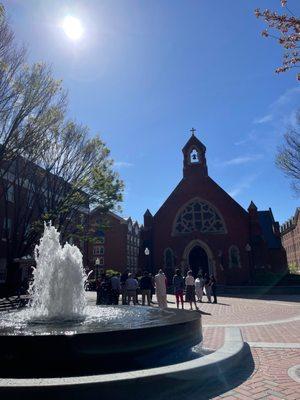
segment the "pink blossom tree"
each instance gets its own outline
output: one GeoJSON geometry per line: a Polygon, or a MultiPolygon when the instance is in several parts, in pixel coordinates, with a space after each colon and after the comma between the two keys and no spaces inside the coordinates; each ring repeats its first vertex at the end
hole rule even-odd
{"type": "MultiPolygon", "coordinates": [[[[299,50],[300,32],[300,18],[298,17],[289,9],[287,0],[281,0],[281,6],[287,11],[283,14],[279,14],[278,12],[267,9],[262,12],[258,7],[255,11],[256,18],[263,18],[268,27],[262,31],[262,37],[271,37],[277,40],[280,45],[285,49],[282,65],[275,70],[276,73],[280,73],[285,72],[293,68],[300,68],[300,54],[299,50]]],[[[297,78],[300,82],[300,73],[297,73],[297,78]]]]}

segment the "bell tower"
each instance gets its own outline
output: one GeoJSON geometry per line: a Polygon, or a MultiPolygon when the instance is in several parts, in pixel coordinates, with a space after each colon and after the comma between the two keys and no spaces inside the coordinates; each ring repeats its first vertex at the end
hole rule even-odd
{"type": "Polygon", "coordinates": [[[192,135],[182,150],[184,158],[183,159],[183,173],[184,179],[192,175],[200,175],[204,177],[209,175],[208,174],[205,154],[206,152],[206,148],[202,142],[195,136],[195,130],[193,127],[191,130],[192,135]]]}

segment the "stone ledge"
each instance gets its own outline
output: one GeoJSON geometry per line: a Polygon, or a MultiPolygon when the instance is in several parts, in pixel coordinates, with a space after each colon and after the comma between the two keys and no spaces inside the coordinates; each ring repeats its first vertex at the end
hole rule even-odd
{"type": "Polygon", "coordinates": [[[289,367],[288,374],[292,379],[298,383],[300,383],[300,364],[294,366],[290,368],[289,367]]]}
{"type": "Polygon", "coordinates": [[[248,344],[244,342],[239,328],[231,327],[225,329],[225,340],[223,346],[218,350],[210,354],[194,360],[157,368],[140,370],[122,373],[87,376],[59,378],[31,379],[0,379],[0,396],[6,399],[17,399],[21,395],[26,399],[55,398],[67,398],[71,396],[75,399],[84,399],[88,398],[95,399],[106,395],[112,398],[124,399],[131,398],[145,398],[152,393],[150,398],[154,398],[163,391],[169,394],[174,398],[176,388],[187,387],[205,382],[209,379],[221,376],[252,359],[251,352],[248,344]]]}

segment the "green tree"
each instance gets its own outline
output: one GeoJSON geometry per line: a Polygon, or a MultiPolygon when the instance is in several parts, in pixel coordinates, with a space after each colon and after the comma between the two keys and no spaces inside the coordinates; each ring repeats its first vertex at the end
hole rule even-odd
{"type": "Polygon", "coordinates": [[[33,249],[39,238],[45,221],[51,221],[61,231],[63,239],[73,238],[80,243],[92,238],[93,234],[88,225],[90,207],[98,207],[104,216],[108,211],[117,207],[122,198],[123,184],[118,175],[113,169],[113,161],[108,148],[98,136],[93,137],[86,126],[66,119],[67,97],[61,82],[54,78],[50,67],[46,63],[26,64],[26,51],[16,44],[13,32],[7,22],[3,7],[0,4],[0,202],[5,222],[2,237],[5,241],[7,259],[10,264],[15,259],[32,254],[33,249]]]}
{"type": "Polygon", "coordinates": [[[26,64],[26,50],[18,46],[15,41],[13,32],[8,24],[4,10],[0,15],[0,158],[3,162],[1,171],[2,175],[9,170],[10,166],[17,157],[24,156],[28,160],[35,162],[38,156],[48,144],[44,139],[46,132],[54,127],[64,119],[66,104],[66,94],[62,89],[61,82],[53,78],[51,68],[42,62],[31,65],[26,64]]]}

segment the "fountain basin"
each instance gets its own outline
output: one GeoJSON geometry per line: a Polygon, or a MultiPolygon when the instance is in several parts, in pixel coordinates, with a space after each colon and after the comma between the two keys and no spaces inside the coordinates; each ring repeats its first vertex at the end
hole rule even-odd
{"type": "Polygon", "coordinates": [[[22,323],[22,314],[17,314],[10,320],[2,314],[0,321],[0,377],[28,378],[72,376],[118,372],[157,367],[160,358],[168,356],[169,354],[187,351],[192,347],[202,341],[201,313],[181,310],[167,309],[163,310],[151,307],[105,306],[103,307],[89,307],[89,311],[84,321],[52,323],[22,323]]]}
{"type": "MultiPolygon", "coordinates": [[[[249,366],[249,375],[253,372],[254,366],[249,345],[243,341],[240,330],[235,327],[225,328],[225,341],[223,346],[215,352],[197,359],[161,367],[128,372],[72,377],[33,379],[0,379],[0,397],[9,400],[17,400],[21,398],[25,400],[51,400],[55,399],[60,400],[70,399],[77,400],[83,400],[87,399],[96,400],[104,398],[124,400],[135,399],[151,400],[156,399],[193,399],[203,397],[203,386],[207,388],[208,381],[215,388],[226,386],[226,379],[242,367],[249,366]]],[[[221,389],[220,394],[224,392],[221,389]]]]}

